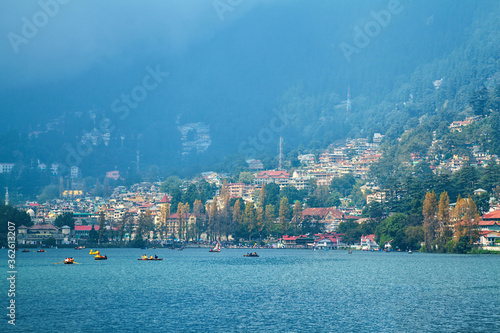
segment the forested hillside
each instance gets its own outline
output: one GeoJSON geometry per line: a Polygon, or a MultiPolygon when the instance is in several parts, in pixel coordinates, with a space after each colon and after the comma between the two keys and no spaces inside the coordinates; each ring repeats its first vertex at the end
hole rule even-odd
{"type": "Polygon", "coordinates": [[[4,108],[12,110],[3,124],[0,139],[0,161],[16,163],[18,175],[39,162],[78,165],[84,176],[102,176],[105,171],[116,169],[133,178],[138,173],[153,177],[168,173],[186,176],[205,170],[229,168],[249,157],[257,157],[269,162],[266,167],[275,167],[279,135],[284,137],[285,154],[313,148],[325,148],[334,141],[358,137],[372,137],[375,132],[386,134],[386,141],[392,144],[408,129],[427,144],[434,130],[442,133],[444,126],[467,115],[471,94],[484,88],[488,94],[499,83],[500,4],[496,1],[467,2],[445,1],[400,1],[395,5],[388,1],[332,2],[310,3],[276,1],[255,6],[220,30],[180,53],[170,52],[163,57],[151,56],[140,63],[140,68],[118,74],[109,62],[103,61],[99,66],[60,87],[53,84],[3,92],[4,108]],[[128,92],[143,76],[143,64],[156,63],[169,74],[158,90],[124,117],[110,110],[110,103],[123,92],[128,92]],[[392,7],[394,11],[369,38],[369,43],[347,57],[340,45],[355,45],[358,31],[374,24],[383,11],[392,7]],[[78,142],[90,142],[91,133],[98,135],[95,141],[84,153],[75,155],[78,142]],[[186,151],[188,145],[202,139],[207,148],[186,151]],[[259,140],[257,146],[247,149],[252,138],[259,140]],[[346,106],[348,90],[350,94],[350,108],[346,106]]]}

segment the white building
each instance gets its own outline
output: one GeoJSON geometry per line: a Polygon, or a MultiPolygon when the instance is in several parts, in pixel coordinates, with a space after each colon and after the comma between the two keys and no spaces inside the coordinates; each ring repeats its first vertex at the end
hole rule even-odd
{"type": "Polygon", "coordinates": [[[57,175],[59,172],[59,164],[55,163],[51,164],[51,171],[52,175],[57,175]]]}
{"type": "Polygon", "coordinates": [[[71,175],[71,178],[79,178],[80,176],[80,171],[79,167],[75,166],[72,166],[70,171],[71,175]]]}
{"type": "Polygon", "coordinates": [[[10,173],[12,170],[15,164],[13,163],[0,163],[0,173],[10,173]]]}

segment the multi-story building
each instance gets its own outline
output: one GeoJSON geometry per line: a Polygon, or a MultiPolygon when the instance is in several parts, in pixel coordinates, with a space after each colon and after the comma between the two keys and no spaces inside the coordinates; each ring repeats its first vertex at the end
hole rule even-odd
{"type": "Polygon", "coordinates": [[[70,170],[70,174],[71,178],[76,179],[74,178],[79,178],[81,175],[80,168],[76,166],[72,166],[70,170]]]}
{"type": "Polygon", "coordinates": [[[250,197],[255,189],[255,186],[251,184],[239,183],[231,183],[227,185],[228,192],[231,197],[247,198],[250,197]]]}
{"type": "Polygon", "coordinates": [[[270,170],[266,171],[260,171],[254,179],[254,183],[262,185],[263,184],[275,183],[281,186],[284,186],[288,184],[290,177],[289,173],[285,172],[287,171],[281,171],[270,170]]]}
{"type": "Polygon", "coordinates": [[[15,165],[14,163],[0,163],[0,173],[10,173],[13,169],[15,165]]]}
{"type": "Polygon", "coordinates": [[[250,159],[245,161],[247,163],[250,170],[262,170],[264,167],[262,162],[260,161],[262,160],[250,159]]]}

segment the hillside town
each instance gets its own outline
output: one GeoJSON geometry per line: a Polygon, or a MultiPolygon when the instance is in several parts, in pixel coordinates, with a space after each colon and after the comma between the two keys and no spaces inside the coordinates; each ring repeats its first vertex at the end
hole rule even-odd
{"type": "MultiPolygon", "coordinates": [[[[19,207],[28,213],[33,223],[31,227],[19,226],[19,245],[43,246],[49,238],[57,245],[80,246],[96,242],[113,245],[127,244],[139,238],[160,245],[171,245],[175,242],[200,244],[220,239],[228,246],[234,246],[244,240],[232,234],[235,229],[226,229],[222,226],[214,227],[218,214],[235,214],[237,201],[246,212],[248,205],[258,215],[264,189],[272,183],[280,189],[293,187],[298,191],[310,192],[311,188],[328,187],[333,179],[351,175],[364,184],[360,188],[365,198],[365,205],[375,202],[383,203],[386,199],[386,192],[377,187],[369,178],[369,167],[381,158],[380,143],[383,137],[376,132],[371,143],[366,139],[347,140],[344,145],[331,146],[320,154],[301,154],[297,157],[300,162],[300,167],[287,170],[263,170],[263,164],[260,160],[250,159],[246,161],[250,176],[245,182],[226,182],[231,176],[210,171],[201,173],[202,181],[208,183],[214,190],[204,203],[193,203],[172,207],[174,193],[162,192],[162,182],[144,182],[127,187],[117,185],[108,197],[102,197],[80,190],[63,188],[59,198],[44,203],[27,202],[19,207]],[[74,225],[56,225],[57,219],[70,214],[74,225]],[[151,222],[146,229],[141,225],[144,219],[151,222]],[[92,239],[92,233],[98,234],[100,238],[92,239]]],[[[285,214],[278,216],[269,216],[267,227],[269,231],[265,240],[274,247],[296,248],[333,249],[348,247],[366,250],[391,249],[391,241],[377,245],[374,234],[363,234],[358,239],[345,242],[343,233],[337,232],[342,222],[370,223],[370,218],[362,217],[362,207],[353,205],[349,198],[340,198],[340,204],[332,207],[310,207],[302,202],[286,202],[286,210],[294,214],[285,214]],[[297,233],[306,223],[317,228],[305,234],[288,235],[284,233],[293,229],[297,233]],[[295,228],[282,228],[284,220],[295,228]]],[[[490,212],[483,215],[478,222],[479,238],[476,243],[484,248],[497,250],[500,240],[500,208],[493,205],[490,212]]],[[[119,171],[107,171],[106,178],[116,180],[120,178],[119,171]]],[[[195,180],[184,180],[180,187],[184,194],[195,180]]],[[[8,173],[11,166],[5,165],[3,171],[8,173]]],[[[79,171],[76,167],[74,177],[79,178],[79,171]]],[[[221,217],[219,223],[232,220],[221,217]]],[[[244,223],[241,216],[239,223],[244,223]]]]}

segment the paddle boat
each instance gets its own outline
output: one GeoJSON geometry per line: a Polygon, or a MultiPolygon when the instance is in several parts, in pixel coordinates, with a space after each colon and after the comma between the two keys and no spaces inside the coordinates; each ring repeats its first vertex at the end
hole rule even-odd
{"type": "Polygon", "coordinates": [[[91,249],[89,253],[89,255],[99,255],[99,251],[94,251],[91,249]]]}
{"type": "Polygon", "coordinates": [[[39,249],[41,250],[37,250],[36,252],[47,252],[43,249],[39,249]]]}
{"type": "Polygon", "coordinates": [[[253,253],[248,253],[242,256],[247,257],[259,257],[259,255],[255,252],[253,253]]]}
{"type": "Polygon", "coordinates": [[[148,257],[145,255],[141,256],[143,257],[137,259],[137,260],[150,261],[160,261],[164,259],[162,258],[157,258],[159,257],[155,255],[154,257],[152,256],[148,257]]]}
{"type": "Polygon", "coordinates": [[[95,256],[95,260],[107,260],[107,256],[106,255],[102,256],[98,254],[95,256]]]}
{"type": "Polygon", "coordinates": [[[30,252],[30,250],[26,249],[25,249],[20,252],[30,252]]]}
{"type": "Polygon", "coordinates": [[[85,249],[85,246],[79,246],[74,248],[76,249],[74,250],[80,250],[85,249]]]}

